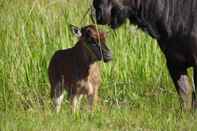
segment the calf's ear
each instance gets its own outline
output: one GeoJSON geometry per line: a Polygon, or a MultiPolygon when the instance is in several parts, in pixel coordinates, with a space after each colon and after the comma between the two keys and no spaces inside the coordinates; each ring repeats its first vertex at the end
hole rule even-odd
{"type": "Polygon", "coordinates": [[[70,24],[70,29],[75,36],[79,38],[80,36],[81,38],[82,32],[81,34],[81,29],[80,28],[70,24]]]}

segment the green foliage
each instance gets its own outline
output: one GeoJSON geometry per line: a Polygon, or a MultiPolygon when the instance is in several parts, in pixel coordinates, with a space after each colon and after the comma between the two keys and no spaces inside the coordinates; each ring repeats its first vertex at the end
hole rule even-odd
{"type": "Polygon", "coordinates": [[[89,16],[84,15],[91,3],[87,0],[7,0],[1,0],[0,3],[0,93],[0,130],[4,131],[17,130],[21,131],[34,130],[92,130],[118,130],[125,130],[148,131],[158,130],[161,131],[165,130],[174,131],[174,130],[183,131],[195,130],[197,122],[195,118],[196,114],[185,114],[180,109],[178,98],[176,92],[168,75],[165,64],[165,60],[155,40],[152,39],[135,27],[131,26],[127,23],[117,30],[113,31],[107,27],[101,27],[105,30],[110,30],[107,40],[108,45],[112,49],[114,58],[112,62],[108,64],[101,63],[103,80],[101,89],[99,93],[101,100],[93,113],[88,113],[85,107],[79,112],[75,114],[70,113],[68,102],[65,100],[62,106],[62,111],[58,114],[54,113],[51,108],[49,93],[50,88],[48,82],[47,69],[49,61],[52,55],[56,50],[66,48],[72,47],[77,40],[70,32],[68,27],[69,23],[80,26],[83,26],[91,23],[89,16]]]}

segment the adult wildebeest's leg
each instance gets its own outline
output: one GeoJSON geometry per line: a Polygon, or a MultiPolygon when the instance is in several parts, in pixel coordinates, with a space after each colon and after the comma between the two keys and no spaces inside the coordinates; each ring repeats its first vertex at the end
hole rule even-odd
{"type": "Polygon", "coordinates": [[[196,99],[197,95],[196,97],[197,93],[197,64],[194,68],[193,72],[194,86],[193,96],[194,96],[193,100],[193,104],[194,108],[197,108],[197,103],[196,99]]]}
{"type": "Polygon", "coordinates": [[[192,88],[190,84],[189,85],[189,81],[186,69],[181,69],[175,66],[171,63],[167,62],[168,69],[174,83],[177,91],[180,96],[181,100],[182,105],[183,103],[183,107],[186,111],[190,111],[192,108],[192,88]]]}
{"type": "Polygon", "coordinates": [[[51,96],[53,101],[54,107],[57,113],[58,111],[59,113],[61,106],[61,104],[63,100],[64,96],[64,88],[61,81],[59,81],[55,82],[53,85],[52,83],[51,92],[51,96]]]}

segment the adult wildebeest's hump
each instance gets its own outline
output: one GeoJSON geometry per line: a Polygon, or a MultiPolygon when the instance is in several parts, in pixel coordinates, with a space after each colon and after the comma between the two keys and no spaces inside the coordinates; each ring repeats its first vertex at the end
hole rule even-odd
{"type": "Polygon", "coordinates": [[[188,110],[195,106],[196,101],[195,94],[195,90],[191,86],[188,80],[187,69],[189,67],[193,67],[194,71],[194,83],[197,88],[197,0],[94,0],[93,5],[95,9],[96,21],[100,24],[106,24],[110,26],[114,29],[122,25],[127,18],[133,24],[135,24],[154,38],[157,39],[159,45],[162,51],[165,55],[169,72],[171,76],[176,87],[177,91],[180,96],[183,103],[183,107],[188,110]]]}

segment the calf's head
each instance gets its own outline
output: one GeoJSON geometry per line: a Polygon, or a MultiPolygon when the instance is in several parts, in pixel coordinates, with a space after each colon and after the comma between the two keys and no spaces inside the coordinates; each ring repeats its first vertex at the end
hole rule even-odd
{"type": "Polygon", "coordinates": [[[71,25],[72,32],[80,39],[80,43],[82,47],[86,49],[86,50],[90,55],[92,59],[97,60],[104,60],[104,62],[108,62],[108,61],[112,60],[112,55],[111,51],[107,46],[105,42],[106,37],[106,33],[104,32],[98,32],[96,26],[94,25],[90,25],[80,28],[79,28],[75,26],[71,25]]]}
{"type": "Polygon", "coordinates": [[[98,24],[105,24],[109,25],[113,28],[117,28],[118,27],[125,22],[126,18],[128,17],[128,13],[129,9],[127,6],[127,5],[129,2],[129,0],[93,0],[93,6],[95,10],[94,11],[92,15],[95,16],[96,20],[98,24]]]}

